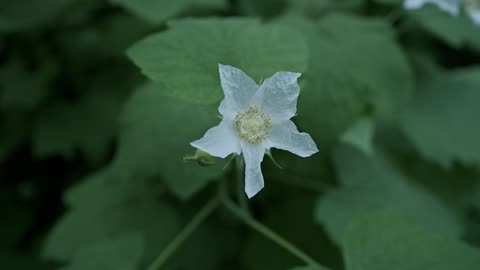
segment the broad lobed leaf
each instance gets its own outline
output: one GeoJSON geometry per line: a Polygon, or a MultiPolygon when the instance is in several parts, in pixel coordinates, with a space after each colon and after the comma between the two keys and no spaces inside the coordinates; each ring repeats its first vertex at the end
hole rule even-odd
{"type": "Polygon", "coordinates": [[[199,104],[217,104],[223,96],[219,81],[218,68],[219,63],[235,66],[243,70],[258,82],[272,75],[278,71],[284,71],[301,72],[305,70],[308,51],[303,36],[297,32],[271,24],[262,25],[258,20],[237,18],[221,19],[187,19],[171,22],[168,30],[148,37],[134,45],[127,53],[130,57],[150,79],[161,84],[164,92],[168,95],[199,104]]]}

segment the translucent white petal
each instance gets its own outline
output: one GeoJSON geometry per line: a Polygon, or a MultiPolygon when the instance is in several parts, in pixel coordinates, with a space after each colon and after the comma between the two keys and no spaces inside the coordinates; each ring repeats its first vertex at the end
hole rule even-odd
{"type": "Polygon", "coordinates": [[[300,77],[301,73],[283,72],[277,72],[271,77],[266,79],[259,88],[252,100],[252,104],[259,105],[266,114],[270,115],[273,121],[280,120],[288,120],[296,114],[297,101],[300,89],[297,80],[300,77]]]}
{"type": "Polygon", "coordinates": [[[250,198],[257,194],[264,186],[264,181],[263,176],[261,170],[261,163],[263,159],[265,153],[265,149],[263,145],[259,143],[257,144],[251,144],[244,141],[240,142],[245,163],[245,191],[248,197],[250,198]]]}
{"type": "Polygon", "coordinates": [[[461,0],[405,0],[404,3],[404,8],[407,9],[416,9],[420,8],[426,4],[433,4],[435,5],[442,10],[451,14],[452,15],[458,15],[460,10],[461,0]]]}
{"type": "Polygon", "coordinates": [[[239,112],[245,110],[254,94],[257,90],[258,86],[253,79],[252,79],[240,69],[231,66],[219,64],[219,69],[221,84],[225,96],[220,105],[219,110],[222,115],[232,118],[239,112]]]}
{"type": "Polygon", "coordinates": [[[209,129],[202,138],[191,143],[192,146],[210,154],[211,155],[217,157],[224,158],[230,154],[235,153],[240,154],[241,150],[238,136],[233,128],[233,124],[231,120],[225,118],[219,125],[209,129]]]}
{"type": "Polygon", "coordinates": [[[317,152],[318,152],[317,146],[309,134],[305,133],[300,133],[293,122],[289,120],[279,123],[272,126],[269,139],[265,143],[266,148],[271,148],[271,147],[288,151],[302,157],[307,157],[317,152]]]}

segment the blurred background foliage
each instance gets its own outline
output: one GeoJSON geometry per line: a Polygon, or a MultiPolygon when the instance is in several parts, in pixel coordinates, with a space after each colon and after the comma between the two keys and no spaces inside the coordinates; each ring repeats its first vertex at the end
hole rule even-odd
{"type": "MultiPolygon", "coordinates": [[[[480,36],[480,28],[465,15],[451,16],[430,5],[414,11],[404,11],[399,0],[52,0],[0,0],[0,12],[0,241],[0,269],[120,269],[124,270],[145,269],[191,219],[209,197],[216,196],[216,182],[225,181],[234,190],[236,170],[229,161],[218,160],[207,168],[181,159],[196,152],[188,144],[218,122],[217,107],[222,97],[217,68],[218,62],[239,67],[259,82],[279,70],[303,72],[296,124],[315,139],[321,152],[305,160],[275,149],[272,153],[282,169],[266,158],[262,165],[267,187],[248,204],[254,217],[299,247],[328,269],[367,270],[402,269],[472,270],[480,265],[480,36]]],[[[288,269],[305,270],[324,269],[307,266],[230,215],[220,206],[172,255],[162,269],[288,269]]]]}

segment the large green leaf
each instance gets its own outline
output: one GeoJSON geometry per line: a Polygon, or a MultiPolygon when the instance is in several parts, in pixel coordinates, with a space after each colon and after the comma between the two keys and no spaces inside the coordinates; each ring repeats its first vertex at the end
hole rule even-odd
{"type": "Polygon", "coordinates": [[[117,238],[107,240],[79,250],[74,256],[72,261],[68,267],[61,268],[65,270],[134,270],[138,269],[142,256],[143,250],[143,244],[144,240],[142,235],[138,233],[130,233],[117,238]]]}
{"type": "Polygon", "coordinates": [[[44,257],[62,261],[74,259],[75,254],[84,250],[88,251],[90,247],[116,237],[121,237],[127,234],[140,232],[145,237],[144,257],[150,259],[168,242],[179,229],[181,225],[181,219],[180,214],[176,212],[172,206],[157,199],[163,192],[162,186],[156,185],[154,179],[144,179],[146,178],[129,179],[125,177],[119,177],[112,173],[112,168],[107,168],[88,177],[65,192],[64,198],[70,211],[66,213],[54,227],[48,236],[43,251],[44,257]]]}
{"type": "Polygon", "coordinates": [[[315,219],[326,226],[327,230],[333,239],[340,243],[343,239],[347,227],[354,219],[372,213],[385,210],[412,216],[425,228],[452,236],[458,236],[461,232],[461,227],[455,215],[435,197],[427,191],[409,183],[408,178],[404,176],[385,160],[379,157],[368,157],[358,150],[346,145],[337,148],[335,161],[337,173],[342,186],[329,192],[318,201],[315,213],[315,219]]]}
{"type": "Polygon", "coordinates": [[[480,68],[475,68],[464,69],[438,74],[425,83],[419,86],[419,90],[416,94],[409,108],[402,119],[402,126],[407,134],[425,157],[438,162],[447,168],[455,159],[471,164],[480,165],[480,127],[478,123],[478,117],[480,110],[478,103],[480,99],[480,68]]]}
{"type": "Polygon", "coordinates": [[[167,186],[178,196],[184,200],[205,186],[211,180],[223,173],[221,162],[209,167],[202,167],[194,161],[185,162],[183,158],[194,153],[195,149],[190,146],[191,142],[201,137],[210,128],[219,123],[218,114],[216,106],[196,105],[187,103],[164,95],[159,84],[149,84],[135,92],[127,103],[122,118],[122,127],[118,151],[114,163],[115,170],[119,176],[136,178],[137,177],[149,177],[161,175],[167,186]]]}
{"type": "Polygon", "coordinates": [[[455,240],[437,235],[423,228],[403,217],[382,213],[358,220],[350,226],[344,243],[345,249],[346,270],[406,270],[423,270],[427,269],[444,270],[470,270],[478,268],[480,264],[480,251],[455,240]]]}
{"type": "Polygon", "coordinates": [[[309,132],[317,143],[320,149],[330,143],[365,114],[371,113],[375,116],[384,117],[392,115],[398,111],[406,102],[412,90],[412,73],[403,52],[396,43],[393,32],[387,23],[379,20],[368,20],[363,18],[337,14],[333,13],[324,17],[315,25],[310,26],[310,40],[311,54],[309,70],[305,74],[305,88],[299,96],[299,112],[298,122],[305,130],[309,132]]]}
{"type": "MultiPolygon", "coordinates": [[[[88,205],[74,208],[63,216],[50,233],[47,238],[43,253],[45,257],[52,259],[63,261],[74,259],[75,254],[85,248],[90,247],[113,237],[120,237],[128,233],[141,232],[145,237],[145,258],[151,258],[172,239],[174,235],[179,229],[181,224],[179,214],[169,205],[158,201],[154,195],[154,188],[138,193],[139,189],[135,189],[135,184],[142,185],[137,181],[130,184],[132,194],[126,191],[114,200],[111,200],[104,205],[99,204],[96,208],[88,205]]],[[[91,200],[101,202],[97,193],[87,194],[81,198],[85,203],[91,200]]],[[[114,197],[119,195],[114,191],[113,194],[107,193],[103,194],[104,197],[114,197]]],[[[110,181],[110,185],[116,185],[115,181],[110,181]]],[[[89,181],[99,181],[97,178],[89,181]]]]}
{"type": "Polygon", "coordinates": [[[226,64],[238,67],[254,78],[257,82],[270,76],[277,71],[304,71],[307,57],[307,47],[301,34],[276,25],[262,25],[258,20],[234,18],[230,19],[187,19],[170,23],[169,30],[150,36],[134,45],[128,52],[129,56],[142,70],[149,78],[164,85],[162,91],[169,95],[196,103],[207,104],[216,103],[223,97],[218,72],[218,63],[226,64]]]}

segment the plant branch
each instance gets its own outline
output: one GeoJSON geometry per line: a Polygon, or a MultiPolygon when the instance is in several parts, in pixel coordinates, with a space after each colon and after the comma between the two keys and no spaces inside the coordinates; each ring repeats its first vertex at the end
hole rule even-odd
{"type": "Polygon", "coordinates": [[[307,264],[311,266],[320,266],[320,264],[313,259],[295,246],[270,229],[266,226],[257,221],[251,216],[238,206],[229,198],[224,184],[220,184],[219,189],[219,196],[225,207],[232,213],[243,221],[247,225],[275,243],[293,255],[307,264]]]}
{"type": "Polygon", "coordinates": [[[181,245],[195,230],[219,205],[219,201],[217,196],[213,196],[194,216],[190,221],[170,243],[166,247],[146,270],[157,270],[161,268],[165,263],[174,253],[181,245]]]}

